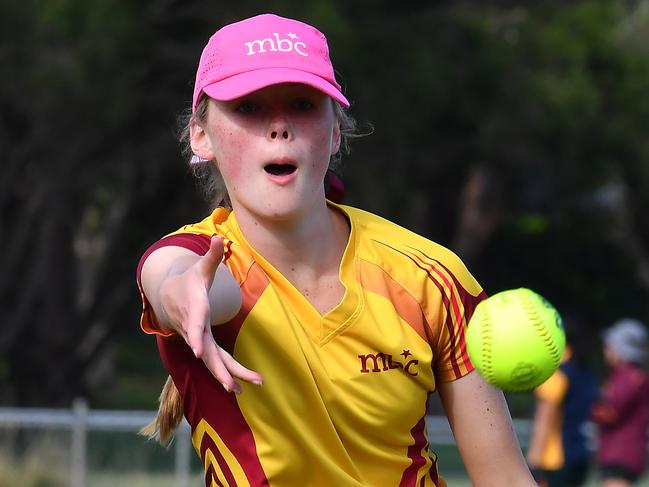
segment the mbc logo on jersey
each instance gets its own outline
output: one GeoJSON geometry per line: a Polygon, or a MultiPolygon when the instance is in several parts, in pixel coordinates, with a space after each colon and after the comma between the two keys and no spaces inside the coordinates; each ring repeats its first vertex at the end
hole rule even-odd
{"type": "Polygon", "coordinates": [[[280,38],[279,33],[273,33],[272,37],[250,41],[243,44],[248,48],[247,55],[250,56],[260,53],[264,53],[268,51],[273,52],[291,52],[293,51],[302,56],[308,56],[306,43],[295,39],[299,37],[295,34],[290,32],[286,34],[288,38],[280,38]]]}
{"type": "Polygon", "coordinates": [[[401,369],[410,376],[417,376],[418,374],[417,370],[412,368],[418,364],[418,359],[407,359],[412,355],[409,350],[404,350],[400,355],[404,357],[404,363],[400,362],[393,359],[392,355],[381,352],[368,354],[358,355],[360,362],[360,373],[372,373],[383,372],[395,369],[401,369]]]}

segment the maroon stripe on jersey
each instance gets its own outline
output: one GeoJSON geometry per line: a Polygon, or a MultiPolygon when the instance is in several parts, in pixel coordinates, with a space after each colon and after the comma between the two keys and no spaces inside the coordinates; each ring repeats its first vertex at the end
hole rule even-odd
{"type": "MultiPolygon", "coordinates": [[[[226,480],[228,485],[236,485],[236,481],[230,469],[218,448],[209,434],[205,433],[201,439],[200,452],[200,456],[204,466],[206,463],[207,450],[209,450],[214,456],[226,480]]],[[[216,481],[218,485],[221,485],[215,472],[212,464],[207,470],[212,469],[212,478],[216,481]]],[[[209,486],[206,479],[206,485],[209,486]]]]}
{"type": "MultiPolygon", "coordinates": [[[[448,282],[451,292],[454,288],[459,296],[452,292],[452,297],[454,305],[454,310],[456,314],[456,322],[459,326],[462,322],[463,317],[467,326],[478,303],[487,297],[483,290],[478,296],[471,295],[461,284],[450,270],[440,262],[432,258],[421,252],[427,259],[431,260],[444,269],[452,278],[454,285],[452,288],[448,282]],[[462,312],[457,301],[458,299],[462,302],[464,309],[464,315],[462,312]]],[[[462,358],[465,363],[471,363],[468,354],[466,346],[466,333],[460,333],[460,342],[459,344],[462,358]]],[[[445,276],[437,270],[438,275],[447,282],[445,276]]],[[[432,268],[434,266],[430,264],[432,268]]]]}
{"type": "MultiPolygon", "coordinates": [[[[432,463],[429,473],[430,478],[432,479],[436,486],[439,485],[439,477],[437,469],[437,459],[435,459],[432,463]]],[[[425,485],[425,482],[424,484],[421,485],[425,485]]]]}
{"type": "MultiPolygon", "coordinates": [[[[404,254],[418,266],[421,269],[426,272],[428,276],[438,289],[442,298],[443,305],[447,309],[451,310],[451,301],[445,290],[444,286],[437,277],[432,274],[433,266],[431,265],[424,265],[418,262],[419,258],[416,258],[407,254],[404,254]]],[[[451,314],[449,313],[445,322],[445,325],[449,333],[451,350],[456,350],[456,337],[451,314]]],[[[450,356],[450,360],[452,368],[456,377],[461,377],[461,372],[455,354],[451,353],[450,356]]]]}
{"type": "Polygon", "coordinates": [[[220,481],[217,476],[214,469],[213,465],[209,464],[211,465],[206,469],[205,478],[205,483],[206,487],[211,487],[213,481],[218,487],[225,487],[220,481]]]}
{"type": "MultiPolygon", "coordinates": [[[[440,293],[444,307],[450,310],[445,325],[449,333],[451,350],[457,350],[456,343],[457,339],[453,323],[452,315],[454,313],[458,324],[462,324],[462,315],[457,302],[457,296],[453,291],[453,287],[446,277],[431,263],[426,261],[415,254],[405,252],[385,244],[383,245],[411,260],[414,264],[425,272],[438,289],[440,293]],[[447,294],[446,289],[450,290],[450,298],[447,294]],[[441,279],[444,283],[440,282],[441,279]]],[[[466,291],[452,273],[444,266],[440,262],[413,248],[412,250],[420,253],[430,260],[442,267],[452,276],[455,286],[466,301],[476,300],[476,298],[466,291]]],[[[450,357],[451,366],[456,377],[461,377],[462,373],[459,366],[456,354],[451,352],[450,357]]],[[[466,363],[471,365],[466,348],[464,334],[460,333],[460,353],[466,363]]]]}
{"type": "MultiPolygon", "coordinates": [[[[201,420],[205,420],[218,434],[235,456],[253,487],[269,485],[258,457],[254,437],[239,407],[234,393],[227,393],[219,382],[214,378],[201,360],[196,359],[184,340],[158,337],[158,342],[162,359],[182,396],[185,413],[193,431],[201,420]]],[[[217,344],[232,354],[237,336],[243,323],[269,283],[268,278],[257,264],[253,264],[241,286],[242,296],[242,305],[239,313],[231,321],[211,328],[217,344]]]]}
{"type": "Polygon", "coordinates": [[[224,246],[224,255],[223,259],[224,263],[226,261],[231,257],[232,253],[231,247],[233,242],[229,240],[226,240],[224,246]]]}
{"type": "Polygon", "coordinates": [[[416,487],[418,473],[421,468],[425,465],[427,458],[422,454],[422,450],[427,447],[428,443],[424,432],[425,430],[425,416],[411,429],[411,434],[414,440],[414,443],[408,447],[408,456],[411,460],[411,464],[407,467],[402,476],[399,487],[416,487]]]}
{"type": "MultiPolygon", "coordinates": [[[[462,314],[460,310],[456,295],[453,290],[453,286],[434,264],[425,261],[419,257],[415,256],[419,263],[415,262],[418,266],[426,271],[430,279],[435,283],[443,297],[444,306],[450,311],[445,322],[446,327],[449,333],[451,350],[457,351],[459,346],[461,355],[466,362],[468,358],[463,332],[459,334],[460,343],[457,342],[456,330],[454,326],[453,315],[456,323],[461,326],[462,320],[462,314]],[[445,290],[449,291],[450,296],[447,296],[445,290]],[[429,269],[425,269],[422,265],[427,267],[429,269]]],[[[457,357],[455,353],[450,353],[451,364],[456,377],[460,377],[462,375],[457,361],[457,357]]],[[[438,261],[434,261],[436,264],[441,265],[438,261]]]]}
{"type": "Polygon", "coordinates": [[[143,306],[141,322],[142,329],[147,333],[153,333],[160,334],[164,336],[171,336],[175,332],[167,331],[162,331],[159,327],[157,320],[142,289],[141,274],[144,263],[149,256],[157,249],[168,246],[176,246],[185,248],[194,252],[199,255],[203,255],[209,250],[210,242],[210,238],[205,235],[185,233],[187,234],[177,234],[165,237],[154,243],[145,251],[138,264],[136,274],[137,285],[140,291],[143,306]]]}
{"type": "MultiPolygon", "coordinates": [[[[445,298],[444,302],[447,307],[450,303],[450,309],[455,318],[455,323],[461,327],[464,319],[467,325],[478,303],[487,296],[483,291],[477,296],[471,295],[461,284],[450,270],[439,261],[419,251],[423,255],[432,262],[428,262],[417,255],[415,257],[428,268],[427,272],[430,279],[434,281],[442,294],[445,297],[443,290],[436,278],[431,274],[432,270],[444,283],[450,292],[450,300],[445,298]],[[451,284],[446,275],[437,268],[442,267],[454,282],[451,284]],[[464,315],[460,307],[460,302],[462,302],[464,309],[464,315]]],[[[471,364],[466,345],[466,337],[465,333],[459,333],[459,343],[455,343],[458,341],[452,319],[447,319],[446,326],[450,335],[452,349],[458,351],[462,359],[465,364],[471,364]]],[[[461,375],[457,363],[457,355],[451,354],[451,363],[457,378],[461,375]]],[[[419,267],[423,269],[423,267],[415,262],[419,267]]]]}
{"type": "Polygon", "coordinates": [[[176,234],[165,237],[152,244],[145,252],[142,256],[138,264],[137,271],[137,280],[141,287],[141,271],[144,263],[151,253],[160,248],[168,246],[175,246],[185,248],[194,252],[199,255],[203,255],[209,250],[210,244],[210,238],[206,235],[185,233],[187,234],[176,234]]]}

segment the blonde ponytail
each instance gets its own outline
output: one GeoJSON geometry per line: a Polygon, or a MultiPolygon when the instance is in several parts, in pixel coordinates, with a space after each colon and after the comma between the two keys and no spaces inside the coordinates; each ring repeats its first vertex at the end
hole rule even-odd
{"type": "Polygon", "coordinates": [[[140,430],[139,434],[155,440],[165,446],[169,444],[174,432],[180,424],[183,418],[184,412],[181,395],[169,375],[160,395],[158,412],[155,418],[147,425],[140,430]]]}

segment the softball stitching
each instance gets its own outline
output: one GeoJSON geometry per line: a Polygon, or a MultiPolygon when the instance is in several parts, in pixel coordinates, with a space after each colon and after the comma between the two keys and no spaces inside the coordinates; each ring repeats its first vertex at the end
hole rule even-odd
{"type": "Polygon", "coordinates": [[[492,349],[493,335],[492,323],[488,312],[489,307],[486,302],[483,308],[483,315],[481,343],[482,343],[482,371],[483,375],[487,381],[492,384],[494,383],[494,379],[491,353],[492,349]]]}
{"type": "Polygon", "coordinates": [[[549,333],[547,328],[538,313],[537,308],[527,295],[523,294],[521,297],[521,301],[528,317],[530,323],[538,334],[542,339],[544,344],[552,356],[555,367],[560,361],[561,355],[553,336],[549,333]]]}

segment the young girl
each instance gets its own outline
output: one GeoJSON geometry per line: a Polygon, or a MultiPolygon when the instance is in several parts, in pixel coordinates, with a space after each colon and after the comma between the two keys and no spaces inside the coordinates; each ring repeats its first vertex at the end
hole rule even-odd
{"type": "Polygon", "coordinates": [[[141,324],[145,332],[156,334],[161,357],[171,377],[162,393],[159,414],[146,431],[166,442],[184,414],[192,428],[193,443],[205,467],[205,485],[254,486],[445,486],[437,471],[435,454],[429,449],[425,420],[429,395],[438,390],[474,486],[535,486],[519,450],[504,397],[475,373],[466,353],[464,330],[475,307],[486,295],[456,255],[448,250],[377,216],[326,200],[323,182],[329,165],[344,145],[350,121],[344,110],[349,104],[335,78],[324,35],[310,25],[273,15],[262,15],[223,27],[210,38],[199,63],[187,136],[198,171],[213,171],[218,207],[204,221],[181,228],[152,245],[142,258],[137,275],[144,304],[141,324]]]}

